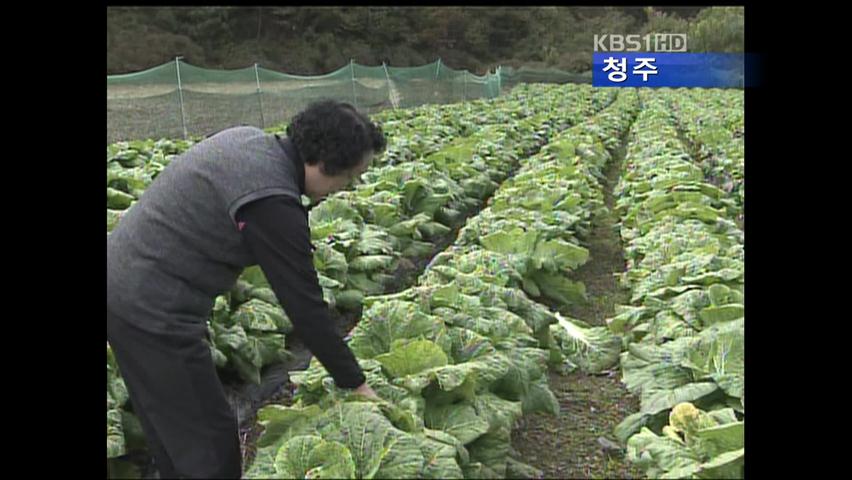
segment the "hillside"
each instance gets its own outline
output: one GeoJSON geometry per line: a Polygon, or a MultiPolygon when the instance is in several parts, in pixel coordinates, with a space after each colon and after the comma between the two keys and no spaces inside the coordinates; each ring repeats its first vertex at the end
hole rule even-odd
{"type": "Polygon", "coordinates": [[[606,33],[689,32],[690,50],[742,51],[743,9],[738,7],[719,8],[681,7],[652,8],[634,7],[601,8],[583,7],[144,7],[108,7],[107,12],[107,74],[116,74],[143,70],[166,62],[181,54],[188,63],[209,68],[224,69],[240,68],[257,63],[267,68],[303,75],[315,75],[335,70],[353,59],[360,64],[406,66],[429,63],[440,57],[445,65],[481,74],[499,65],[518,67],[549,67],[578,72],[589,70],[594,34],[606,33]]]}

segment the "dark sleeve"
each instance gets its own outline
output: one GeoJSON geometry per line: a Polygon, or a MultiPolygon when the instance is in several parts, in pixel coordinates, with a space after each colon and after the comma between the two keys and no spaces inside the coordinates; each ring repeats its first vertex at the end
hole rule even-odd
{"type": "Polygon", "coordinates": [[[336,330],[323,295],[313,263],[313,251],[306,212],[296,200],[285,196],[271,196],[249,203],[239,209],[235,215],[244,240],[264,273],[281,305],[293,324],[295,332],[331,375],[339,388],[356,388],[365,382],[365,377],[352,352],[336,330]]]}

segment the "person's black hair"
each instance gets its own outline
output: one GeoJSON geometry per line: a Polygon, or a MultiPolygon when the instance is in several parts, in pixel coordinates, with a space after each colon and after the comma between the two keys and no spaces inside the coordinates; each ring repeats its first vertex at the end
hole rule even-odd
{"type": "Polygon", "coordinates": [[[332,176],[353,168],[361,162],[367,152],[382,153],[386,147],[386,139],[380,127],[348,103],[331,100],[324,100],[312,104],[293,118],[287,129],[287,135],[292,141],[305,163],[309,165],[314,165],[321,162],[320,169],[324,174],[332,176]]]}

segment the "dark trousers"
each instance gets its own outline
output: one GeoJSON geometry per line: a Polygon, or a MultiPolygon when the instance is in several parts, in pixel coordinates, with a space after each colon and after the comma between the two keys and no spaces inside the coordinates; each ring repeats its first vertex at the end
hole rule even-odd
{"type": "Polygon", "coordinates": [[[208,344],[204,338],[182,333],[152,333],[107,311],[107,335],[122,377],[126,385],[134,412],[138,417],[161,478],[240,478],[242,465],[237,420],[226,398],[224,390],[217,375],[208,344]]]}

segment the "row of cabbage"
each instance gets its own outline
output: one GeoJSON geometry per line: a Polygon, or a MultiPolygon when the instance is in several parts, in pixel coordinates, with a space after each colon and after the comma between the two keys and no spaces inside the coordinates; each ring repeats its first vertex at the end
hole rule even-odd
{"type": "Polygon", "coordinates": [[[482,245],[495,252],[510,253],[520,262],[512,266],[517,272],[517,284],[533,297],[546,297],[559,306],[567,306],[585,294],[581,284],[570,282],[563,274],[563,268],[572,269],[588,261],[588,252],[584,247],[591,232],[591,220],[605,209],[603,192],[604,169],[638,109],[638,98],[631,89],[620,94],[618,101],[605,111],[567,130],[544,148],[535,165],[530,165],[503,186],[486,210],[460,232],[460,242],[465,245],[482,245]],[[540,241],[554,241],[551,252],[539,251],[540,260],[531,260],[540,241]],[[570,243],[566,252],[560,249],[570,243]]]}
{"type": "MultiPolygon", "coordinates": [[[[588,242],[593,218],[605,210],[603,191],[604,170],[638,110],[638,98],[633,90],[625,90],[609,108],[562,133],[542,149],[542,153],[525,162],[525,166],[494,195],[490,205],[462,229],[455,246],[435,258],[427,273],[427,279],[433,281],[451,281],[459,275],[472,275],[498,285],[521,290],[529,297],[560,309],[586,299],[584,284],[570,280],[571,272],[589,260],[588,242]]],[[[533,329],[541,347],[550,349],[551,364],[566,372],[579,368],[588,373],[598,373],[616,365],[622,342],[603,327],[593,327],[579,320],[566,318],[558,314],[544,317],[554,322],[535,323],[533,329]]],[[[542,319],[533,315],[528,320],[537,321],[542,319]]]]}
{"type": "MultiPolygon", "coordinates": [[[[573,121],[548,122],[544,114],[510,123],[504,109],[524,109],[521,100],[508,99],[488,114],[499,125],[481,130],[462,142],[418,162],[373,169],[364,176],[365,183],[352,191],[339,193],[312,210],[310,217],[313,239],[317,247],[314,259],[329,304],[345,308],[358,308],[364,295],[381,293],[400,260],[424,255],[434,247],[428,241],[447,233],[453,223],[463,221],[463,214],[477,208],[507,174],[520,155],[537,147],[554,127],[573,121]]],[[[259,382],[262,367],[285,359],[284,336],[292,328],[260,271],[249,268],[232,292],[217,299],[210,323],[214,359],[219,367],[234,370],[248,381],[259,382]]],[[[581,105],[588,111],[602,108],[610,96],[582,88],[566,93],[543,87],[534,95],[541,106],[560,101],[563,107],[581,105]]],[[[119,377],[113,374],[108,389],[108,401],[114,411],[111,418],[120,415],[131,424],[130,430],[136,431],[134,418],[120,407],[125,396],[119,377]]],[[[108,438],[111,456],[121,455],[125,450],[121,433],[123,423],[112,421],[108,438]]]]}
{"type": "Polygon", "coordinates": [[[615,430],[620,440],[627,441],[629,459],[644,467],[651,478],[740,478],[743,469],[744,383],[743,233],[733,221],[739,209],[726,192],[711,184],[677,136],[676,127],[669,113],[667,100],[682,93],[642,91],[643,109],[633,127],[622,180],[615,191],[627,266],[621,281],[632,290],[630,305],[618,307],[616,316],[608,321],[611,331],[624,337],[628,345],[620,360],[627,389],[641,397],[641,411],[626,418],[615,430]]]}
{"type": "MultiPolygon", "coordinates": [[[[265,429],[259,441],[257,457],[247,473],[248,478],[312,478],[326,475],[338,478],[525,478],[541,473],[511,457],[510,435],[513,424],[523,414],[537,411],[558,414],[558,405],[546,382],[548,363],[562,364],[563,355],[577,364],[594,368],[596,359],[583,344],[582,329],[527,296],[519,268],[531,275],[536,271],[563,277],[588,257],[588,251],[570,242],[555,227],[534,238],[500,239],[495,235],[522,226],[532,230],[537,224],[558,225],[565,213],[588,220],[593,198],[600,198],[600,167],[608,155],[605,147],[626,130],[638,104],[636,96],[623,95],[590,122],[566,131],[541,154],[522,160],[519,172],[496,191],[490,207],[468,222],[455,246],[437,257],[414,287],[392,295],[367,297],[362,321],[354,330],[349,343],[382,401],[369,401],[339,390],[319,363],[314,360],[307,370],[290,374],[297,387],[294,406],[273,405],[260,410],[258,416],[265,429]],[[560,201],[545,200],[549,205],[542,216],[540,204],[511,205],[512,198],[532,198],[542,191],[553,193],[567,188],[572,192],[560,201]],[[476,242],[474,231],[486,223],[502,220],[512,223],[485,234],[476,242]],[[579,340],[564,348],[554,337],[579,340]],[[505,251],[511,242],[518,242],[518,251],[505,251]]],[[[614,360],[621,348],[617,341],[614,360]]]]}
{"type": "Polygon", "coordinates": [[[742,209],[744,198],[744,95],[742,90],[706,89],[679,89],[670,92],[666,97],[677,126],[683,133],[688,143],[696,153],[698,161],[704,166],[705,177],[710,181],[730,194],[742,209]]]}

